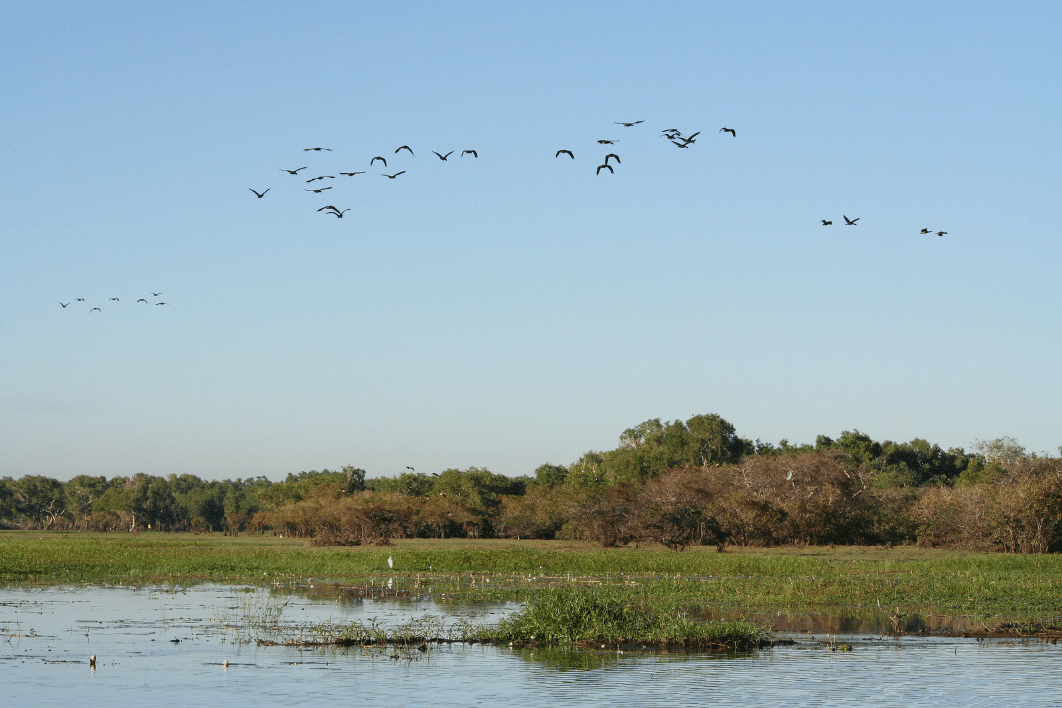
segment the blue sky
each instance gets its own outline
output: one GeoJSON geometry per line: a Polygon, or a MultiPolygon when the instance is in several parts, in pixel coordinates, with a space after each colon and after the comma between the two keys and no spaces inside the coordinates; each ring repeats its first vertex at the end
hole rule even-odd
{"type": "Polygon", "coordinates": [[[104,3],[32,3],[6,10],[0,44],[0,476],[152,473],[234,478],[356,465],[375,476],[476,466],[509,475],[529,474],[541,463],[568,464],[589,450],[612,449],[621,431],[645,420],[718,412],[751,440],[805,442],[857,428],[878,440],[922,437],[947,448],[1008,435],[1030,450],[1058,454],[1062,392],[1062,263],[1061,7],[1056,3],[686,3],[181,3],[176,6],[104,3]],[[700,136],[682,151],[659,136],[665,127],[700,136]],[[334,189],[313,195],[305,178],[363,170],[366,174],[314,182],[334,189]],[[608,151],[623,159],[613,174],[594,174],[608,151]],[[341,220],[315,211],[327,204],[350,209],[341,220]]]}

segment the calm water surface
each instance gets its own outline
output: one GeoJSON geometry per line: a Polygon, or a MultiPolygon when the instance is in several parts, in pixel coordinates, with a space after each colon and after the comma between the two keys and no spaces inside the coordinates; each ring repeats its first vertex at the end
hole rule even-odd
{"type": "Polygon", "coordinates": [[[394,626],[415,617],[436,616],[446,623],[495,621],[516,606],[476,604],[462,607],[412,599],[366,600],[350,594],[275,591],[224,586],[203,586],[177,590],[139,588],[0,589],[0,684],[4,705],[154,706],[293,705],[322,701],[371,706],[545,706],[553,704],[584,706],[722,705],[727,706],[846,706],[979,705],[1062,706],[1062,647],[1038,641],[903,638],[898,640],[865,635],[842,636],[854,649],[850,652],[829,652],[796,634],[797,644],[739,656],[628,651],[517,650],[483,645],[434,645],[426,652],[409,651],[392,660],[387,652],[369,649],[315,649],[257,646],[245,623],[246,617],[282,608],[281,621],[292,627],[323,621],[378,621],[394,626]],[[88,656],[97,655],[96,669],[89,668],[88,656]]]}

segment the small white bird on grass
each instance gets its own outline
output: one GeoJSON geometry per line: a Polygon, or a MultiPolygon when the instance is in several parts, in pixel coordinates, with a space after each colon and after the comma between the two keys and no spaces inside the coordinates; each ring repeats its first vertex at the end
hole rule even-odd
{"type": "Polygon", "coordinates": [[[390,555],[387,561],[390,568],[393,568],[394,563],[393,562],[393,557],[390,557],[390,555]]]}

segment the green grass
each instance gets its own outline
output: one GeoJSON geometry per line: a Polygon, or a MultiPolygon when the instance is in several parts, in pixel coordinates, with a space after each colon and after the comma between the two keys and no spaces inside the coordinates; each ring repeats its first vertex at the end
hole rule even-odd
{"type": "Polygon", "coordinates": [[[772,634],[747,622],[695,622],[675,606],[658,602],[648,606],[636,603],[624,593],[611,589],[584,588],[559,590],[539,595],[528,601],[523,609],[483,632],[496,641],[530,642],[536,641],[566,644],[598,644],[602,642],[624,644],[639,643],[670,646],[676,644],[695,647],[716,647],[737,650],[746,650],[767,645],[772,641],[772,634]]]}
{"type": "Polygon", "coordinates": [[[394,577],[400,585],[440,599],[537,601],[558,591],[592,587],[634,607],[681,607],[695,615],[743,616],[750,613],[789,612],[877,611],[879,605],[893,613],[983,617],[987,622],[1033,621],[1058,623],[1062,609],[1062,557],[1051,555],[1013,555],[878,548],[834,548],[735,549],[724,554],[700,547],[681,554],[658,548],[601,549],[590,544],[461,540],[399,541],[391,548],[307,548],[302,540],[250,535],[233,537],[180,534],[89,534],[0,532],[0,584],[126,583],[130,584],[220,582],[255,584],[297,584],[310,578],[377,585],[380,578],[394,577]],[[394,557],[394,569],[387,568],[387,557],[394,557]]]}

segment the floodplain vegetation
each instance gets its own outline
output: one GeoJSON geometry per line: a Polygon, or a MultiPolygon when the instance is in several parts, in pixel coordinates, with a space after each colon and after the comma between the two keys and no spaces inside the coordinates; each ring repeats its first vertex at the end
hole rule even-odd
{"type": "MultiPolygon", "coordinates": [[[[653,419],[622,432],[616,450],[588,453],[567,466],[543,464],[532,475],[510,478],[478,467],[368,479],[361,468],[301,472],[275,484],[264,477],[210,483],[193,476],[76,477],[64,483],[38,475],[0,481],[0,577],[2,583],[152,583],[239,582],[282,587],[317,578],[375,588],[382,576],[439,599],[520,600],[524,610],[487,632],[508,641],[699,643],[704,646],[754,647],[763,638],[739,621],[743,615],[835,611],[877,613],[895,633],[912,630],[911,618],[964,616],[981,620],[984,631],[1051,632],[1060,621],[1062,526],[1062,458],[1025,452],[1011,437],[976,443],[976,451],[944,450],[919,438],[908,443],[878,442],[858,431],[846,431],[836,440],[820,435],[813,445],[768,444],[741,438],[727,421],[714,414],[667,422],[653,419]],[[541,622],[550,615],[568,618],[552,629],[541,622]]],[[[355,627],[349,639],[368,636],[355,627]]]]}
{"type": "Polygon", "coordinates": [[[521,602],[524,609],[495,627],[450,627],[444,632],[356,626],[300,629],[295,636],[266,637],[269,641],[354,644],[443,640],[666,646],[751,648],[763,642],[762,626],[772,617],[818,614],[876,617],[886,634],[925,632],[931,617],[946,633],[950,619],[964,618],[962,633],[985,636],[1030,635],[1059,638],[1062,556],[1051,554],[1006,554],[903,547],[861,547],[699,548],[676,554],[659,545],[604,549],[590,542],[491,539],[397,540],[389,547],[314,547],[301,540],[269,535],[213,536],[161,533],[130,534],[0,531],[0,584],[64,584],[181,585],[205,582],[232,583],[324,598],[339,591],[369,598],[425,597],[440,603],[521,602]]]}

